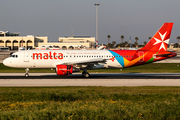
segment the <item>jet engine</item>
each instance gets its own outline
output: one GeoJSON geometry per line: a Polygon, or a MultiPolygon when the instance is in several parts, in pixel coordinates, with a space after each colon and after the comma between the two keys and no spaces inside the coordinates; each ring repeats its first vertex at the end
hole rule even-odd
{"type": "Polygon", "coordinates": [[[71,65],[57,65],[56,67],[56,71],[57,75],[69,75],[73,73],[73,66],[71,65]]]}

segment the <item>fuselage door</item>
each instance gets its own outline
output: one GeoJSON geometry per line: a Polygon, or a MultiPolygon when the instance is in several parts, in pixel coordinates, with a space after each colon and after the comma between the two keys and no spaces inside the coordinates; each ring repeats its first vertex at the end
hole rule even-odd
{"type": "Polygon", "coordinates": [[[144,62],[144,53],[141,51],[138,52],[139,56],[139,62],[144,62]]]}
{"type": "Polygon", "coordinates": [[[29,53],[28,52],[24,52],[24,62],[29,62],[29,53]]]}

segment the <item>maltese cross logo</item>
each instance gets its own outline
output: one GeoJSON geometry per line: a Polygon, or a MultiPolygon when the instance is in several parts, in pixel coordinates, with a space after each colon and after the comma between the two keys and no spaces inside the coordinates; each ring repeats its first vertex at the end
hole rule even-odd
{"type": "Polygon", "coordinates": [[[158,39],[154,37],[154,39],[157,41],[152,45],[155,45],[161,43],[161,45],[159,49],[159,51],[162,47],[165,51],[166,49],[165,44],[167,46],[169,43],[169,39],[164,40],[165,36],[166,36],[167,32],[162,35],[160,32],[158,32],[161,38],[162,39],[158,39]]]}

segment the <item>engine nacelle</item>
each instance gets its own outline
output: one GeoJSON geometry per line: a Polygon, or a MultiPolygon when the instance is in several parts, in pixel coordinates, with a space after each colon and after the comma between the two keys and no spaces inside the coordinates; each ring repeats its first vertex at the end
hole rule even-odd
{"type": "Polygon", "coordinates": [[[73,73],[73,66],[71,65],[57,65],[56,67],[56,71],[57,75],[69,75],[73,73]]]}

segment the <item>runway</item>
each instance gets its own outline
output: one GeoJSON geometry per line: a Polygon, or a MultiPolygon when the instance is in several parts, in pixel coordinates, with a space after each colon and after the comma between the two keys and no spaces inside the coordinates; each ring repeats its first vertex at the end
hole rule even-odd
{"type": "Polygon", "coordinates": [[[22,87],[28,86],[32,87],[39,86],[43,87],[48,86],[180,86],[180,73],[116,73],[92,73],[90,74],[90,78],[83,78],[81,74],[80,73],[76,73],[69,76],[57,76],[56,73],[30,73],[30,77],[29,78],[25,78],[23,73],[0,73],[0,86],[3,87],[7,86],[22,87]]]}

